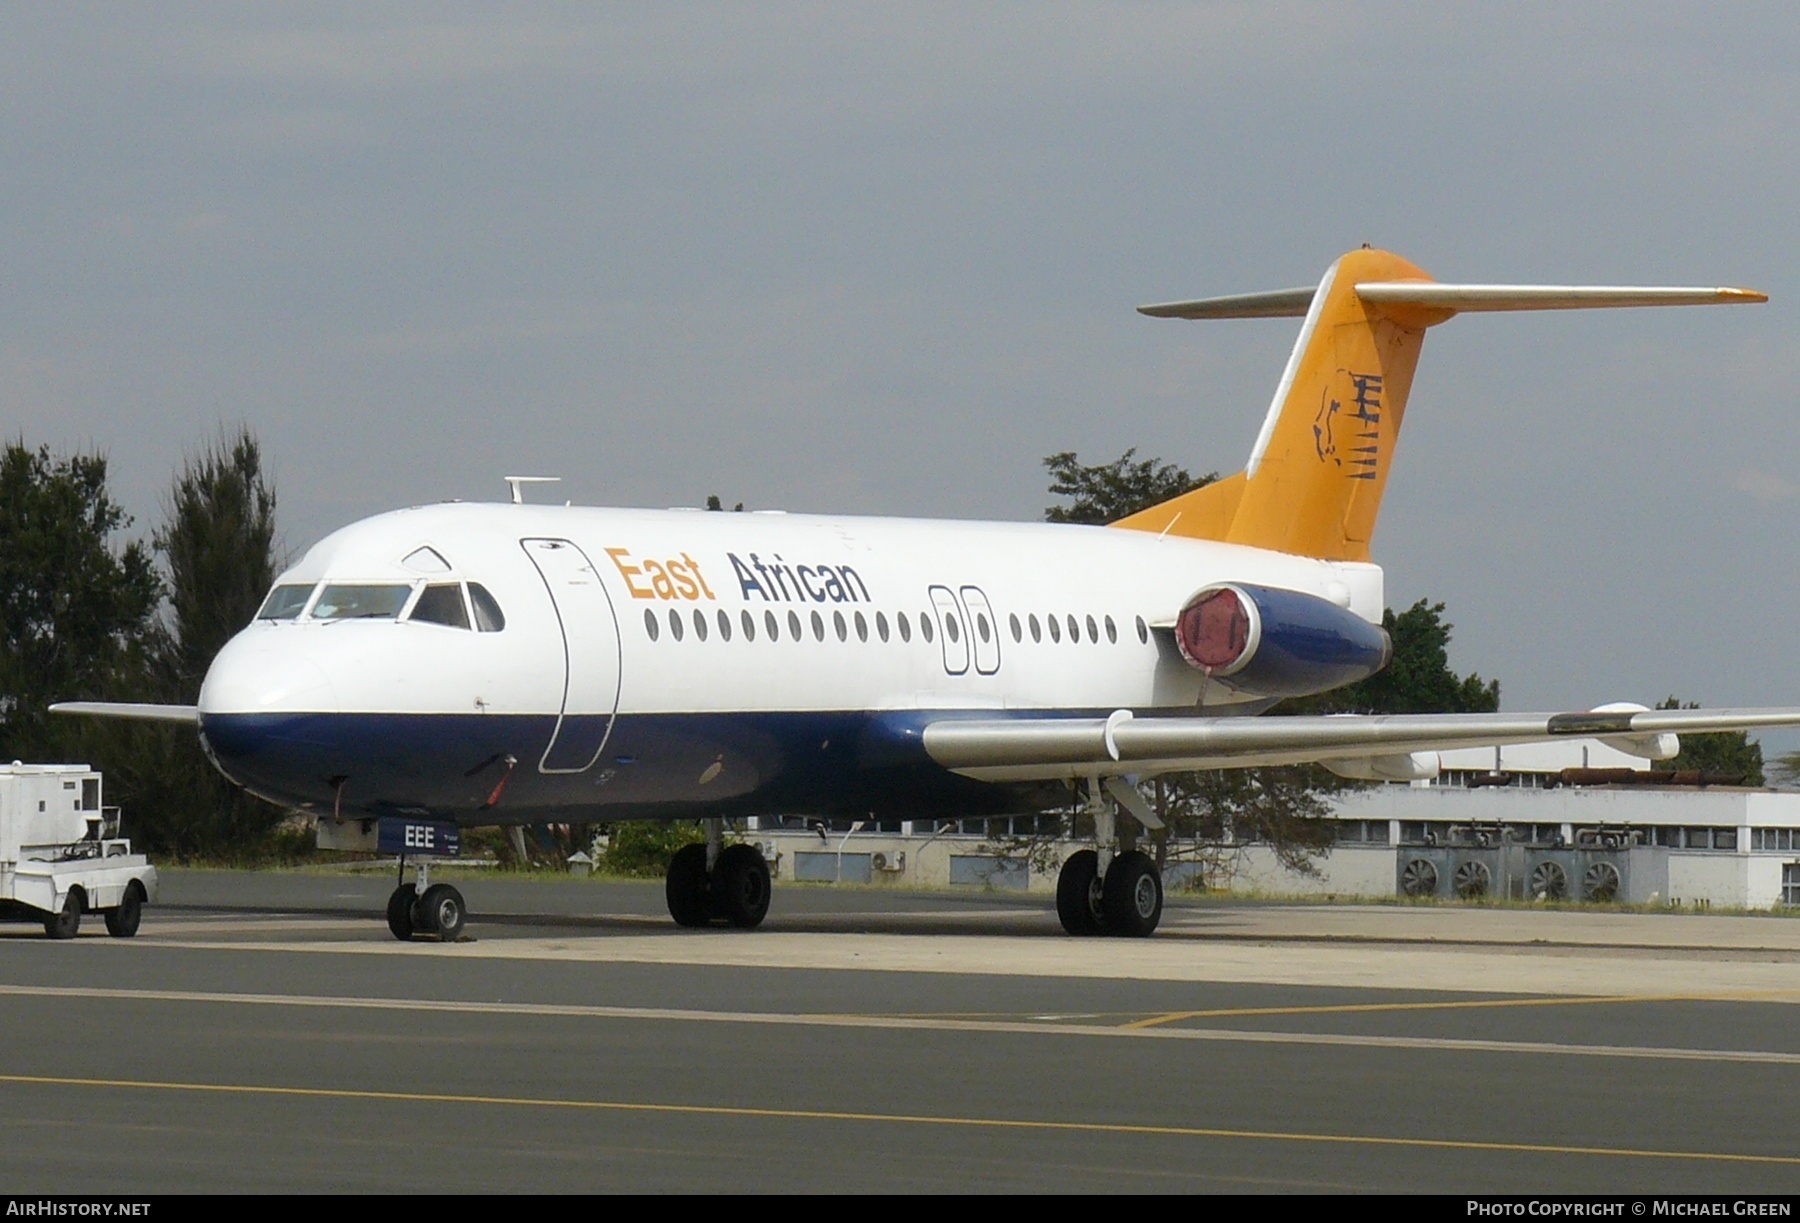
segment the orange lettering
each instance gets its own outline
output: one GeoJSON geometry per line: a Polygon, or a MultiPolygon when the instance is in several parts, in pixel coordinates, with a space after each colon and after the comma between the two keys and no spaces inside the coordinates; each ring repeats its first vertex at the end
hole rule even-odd
{"type": "Polygon", "coordinates": [[[621,559],[629,555],[628,549],[620,548],[608,548],[604,549],[619,570],[628,590],[634,598],[643,599],[654,598],[655,594],[650,590],[640,588],[632,580],[633,576],[640,573],[639,567],[628,565],[621,559]]]}

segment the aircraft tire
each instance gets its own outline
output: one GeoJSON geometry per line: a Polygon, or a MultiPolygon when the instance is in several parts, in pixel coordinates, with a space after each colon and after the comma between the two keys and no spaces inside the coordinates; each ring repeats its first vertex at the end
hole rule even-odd
{"type": "Polygon", "coordinates": [[[408,941],[413,937],[414,927],[412,914],[415,901],[417,897],[415,885],[406,884],[396,888],[390,897],[387,907],[387,921],[389,929],[396,939],[408,941]]]}
{"type": "Polygon", "coordinates": [[[1103,933],[1103,913],[1098,902],[1100,898],[1098,856],[1095,851],[1084,849],[1076,852],[1065,861],[1058,874],[1057,893],[1057,912],[1062,925],[1068,934],[1079,937],[1093,936],[1103,933]]]}
{"type": "Polygon", "coordinates": [[[1151,858],[1139,850],[1117,855],[1105,874],[1102,901],[1106,932],[1127,937],[1144,937],[1150,935],[1159,924],[1163,906],[1163,890],[1159,872],[1151,858]]]}
{"type": "Polygon", "coordinates": [[[712,875],[711,898],[717,915],[733,926],[743,929],[754,929],[764,920],[770,904],[772,887],[769,869],[760,852],[753,845],[735,844],[724,848],[716,861],[712,875]]]}
{"type": "Polygon", "coordinates": [[[449,884],[434,884],[428,888],[415,904],[412,915],[414,925],[420,932],[434,935],[442,942],[454,942],[462,933],[466,920],[466,905],[459,891],[449,884]]]}
{"type": "Polygon", "coordinates": [[[144,893],[140,884],[134,880],[128,884],[120,903],[117,907],[104,911],[105,926],[110,937],[129,938],[137,933],[141,920],[144,893]]]}
{"type": "Polygon", "coordinates": [[[46,917],[44,923],[46,934],[53,939],[72,939],[77,936],[84,905],[84,895],[80,888],[71,888],[61,910],[46,917]]]}
{"type": "Polygon", "coordinates": [[[696,843],[682,847],[671,858],[666,877],[665,892],[669,912],[678,925],[686,927],[700,927],[708,924],[711,918],[711,881],[706,870],[706,845],[696,843]]]}

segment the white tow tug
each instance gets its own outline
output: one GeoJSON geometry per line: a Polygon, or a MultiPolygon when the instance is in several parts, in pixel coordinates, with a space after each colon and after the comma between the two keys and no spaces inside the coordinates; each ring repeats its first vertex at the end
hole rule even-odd
{"type": "Polygon", "coordinates": [[[144,855],[133,853],[129,840],[119,837],[119,810],[102,806],[102,775],[82,764],[27,764],[16,761],[0,767],[0,919],[41,921],[50,938],[75,938],[84,913],[102,913],[109,934],[124,938],[137,933],[143,906],[157,897],[157,872],[144,855]]]}

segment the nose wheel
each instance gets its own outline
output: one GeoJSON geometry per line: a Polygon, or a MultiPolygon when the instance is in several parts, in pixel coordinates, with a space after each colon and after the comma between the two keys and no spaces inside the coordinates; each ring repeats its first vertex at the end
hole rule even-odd
{"type": "MultiPolygon", "coordinates": [[[[455,941],[463,934],[467,913],[466,904],[459,890],[448,884],[429,884],[429,862],[420,861],[415,864],[416,883],[400,883],[390,896],[386,912],[388,927],[395,938],[409,942],[417,936],[426,936],[446,943],[455,941]]],[[[406,864],[402,857],[400,868],[403,876],[406,864]]]]}

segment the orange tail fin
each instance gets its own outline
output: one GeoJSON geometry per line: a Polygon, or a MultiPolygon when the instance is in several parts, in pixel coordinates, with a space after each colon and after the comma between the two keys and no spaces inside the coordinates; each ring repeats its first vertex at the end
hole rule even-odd
{"type": "Polygon", "coordinates": [[[1217,540],[1331,560],[1366,561],[1425,331],[1461,312],[1760,302],[1767,296],[1752,290],[1725,288],[1438,284],[1416,266],[1391,252],[1364,248],[1338,258],[1316,289],[1302,288],[1140,308],[1148,316],[1196,319],[1304,316],[1304,322],[1244,472],[1117,521],[1112,526],[1217,540]]]}

